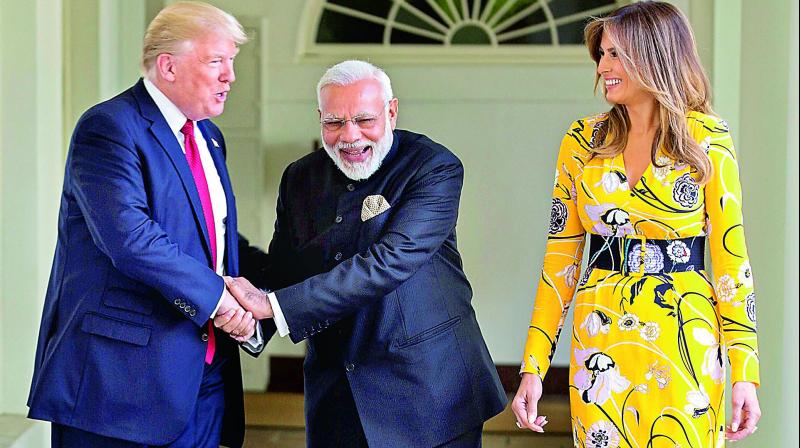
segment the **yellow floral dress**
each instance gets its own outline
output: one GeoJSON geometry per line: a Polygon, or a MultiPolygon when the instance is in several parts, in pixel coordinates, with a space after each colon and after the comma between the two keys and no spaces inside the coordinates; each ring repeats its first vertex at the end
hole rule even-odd
{"type": "Polygon", "coordinates": [[[753,281],[744,239],[738,164],[726,122],[712,116],[694,112],[686,115],[690,133],[709,154],[714,171],[710,182],[698,185],[689,166],[659,153],[654,167],[651,163],[635,186],[628,186],[622,154],[610,159],[590,158],[593,141],[606,119],[605,114],[574,121],[563,140],[558,157],[547,248],[524,353],[521,371],[546,375],[566,313],[576,295],[570,364],[570,403],[575,447],[598,448],[720,447],[724,446],[724,394],[725,370],[722,353],[727,353],[731,366],[732,381],[760,382],[753,281]],[[684,254],[677,239],[707,236],[715,281],[703,270],[637,275],[593,267],[591,261],[582,278],[579,273],[587,233],[606,237],[642,235],[649,239],[671,240],[668,250],[648,255],[646,263],[659,265],[667,256],[676,264],[684,254]]]}

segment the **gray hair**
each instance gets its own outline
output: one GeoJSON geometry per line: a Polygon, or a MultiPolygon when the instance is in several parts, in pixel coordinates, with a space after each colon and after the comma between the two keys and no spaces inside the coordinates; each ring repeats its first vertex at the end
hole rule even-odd
{"type": "Polygon", "coordinates": [[[165,53],[178,54],[187,49],[187,45],[194,39],[212,33],[217,33],[230,38],[239,46],[249,40],[240,23],[230,14],[206,3],[185,1],[172,4],[161,10],[148,26],[143,42],[143,47],[140,67],[142,74],[152,80],[155,76],[155,62],[158,56],[165,53]]]}
{"type": "Polygon", "coordinates": [[[331,67],[326,71],[319,81],[317,87],[317,92],[318,106],[321,105],[320,94],[323,88],[330,85],[345,86],[350,85],[362,80],[370,79],[374,79],[379,82],[384,103],[387,103],[394,98],[390,80],[387,74],[383,70],[372,64],[361,60],[346,60],[331,67]]]}

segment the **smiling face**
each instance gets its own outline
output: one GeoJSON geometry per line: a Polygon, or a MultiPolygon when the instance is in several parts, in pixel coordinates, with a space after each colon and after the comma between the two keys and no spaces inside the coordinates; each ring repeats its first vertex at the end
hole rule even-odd
{"type": "Polygon", "coordinates": [[[188,118],[195,121],[218,116],[223,112],[228,93],[235,78],[233,63],[235,57],[239,50],[233,39],[213,33],[192,40],[186,44],[186,50],[178,54],[160,54],[157,59],[159,74],[165,82],[157,84],[165,94],[181,111],[188,118]]]}
{"type": "Polygon", "coordinates": [[[349,178],[355,180],[363,180],[372,175],[379,167],[392,145],[397,115],[397,100],[393,99],[385,106],[380,83],[375,79],[365,79],[349,85],[328,85],[320,91],[320,120],[322,124],[321,134],[325,150],[343,173],[349,178]]]}
{"type": "Polygon", "coordinates": [[[601,39],[600,46],[598,50],[599,55],[599,59],[597,63],[597,72],[602,79],[606,100],[610,103],[630,106],[642,102],[653,102],[653,96],[648,92],[644,88],[639,82],[629,77],[619,57],[618,52],[613,43],[606,32],[604,31],[601,39]]]}

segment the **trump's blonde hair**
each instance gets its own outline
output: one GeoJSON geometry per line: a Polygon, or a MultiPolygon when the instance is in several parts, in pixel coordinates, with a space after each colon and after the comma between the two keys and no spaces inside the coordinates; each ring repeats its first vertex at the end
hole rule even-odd
{"type": "Polygon", "coordinates": [[[215,33],[233,40],[239,46],[247,41],[247,36],[241,24],[230,14],[209,4],[199,2],[185,1],[172,4],[162,9],[149,25],[144,37],[140,68],[144,76],[151,80],[155,79],[155,62],[158,55],[166,53],[171,54],[179,54],[189,48],[192,40],[208,34],[215,33]]]}
{"type": "MultiPolygon", "coordinates": [[[[596,18],[589,22],[584,33],[586,45],[593,60],[599,64],[601,56],[601,40],[604,32],[612,43],[627,75],[638,83],[655,98],[657,104],[659,127],[651,149],[652,165],[657,167],[656,154],[659,147],[671,158],[685,162],[695,169],[697,180],[702,183],[707,182],[713,170],[709,157],[689,133],[686,116],[689,111],[713,114],[710,102],[710,83],[700,63],[693,34],[687,19],[679,9],[669,3],[652,1],[641,1],[624,6],[601,18],[596,18]]],[[[613,157],[623,152],[627,142],[630,121],[625,105],[614,104],[597,140],[602,143],[593,151],[597,156],[603,158],[613,157]]],[[[598,72],[595,79],[595,91],[601,79],[598,72]]]]}

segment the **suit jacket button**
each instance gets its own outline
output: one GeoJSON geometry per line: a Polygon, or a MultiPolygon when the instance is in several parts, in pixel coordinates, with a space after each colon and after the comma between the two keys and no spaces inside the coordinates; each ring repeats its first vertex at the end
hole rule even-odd
{"type": "Polygon", "coordinates": [[[201,340],[204,342],[207,342],[209,338],[208,334],[207,333],[203,333],[201,336],[201,340]]]}
{"type": "Polygon", "coordinates": [[[337,223],[341,223],[343,219],[342,216],[336,216],[335,221],[337,223]]]}
{"type": "Polygon", "coordinates": [[[354,364],[350,363],[349,363],[345,366],[345,370],[348,372],[353,372],[355,367],[354,364]]]}
{"type": "Polygon", "coordinates": [[[351,192],[355,190],[355,186],[351,183],[346,186],[347,190],[351,192]]]}
{"type": "Polygon", "coordinates": [[[336,261],[340,261],[342,259],[343,255],[341,252],[337,252],[334,257],[334,258],[336,261]]]}

